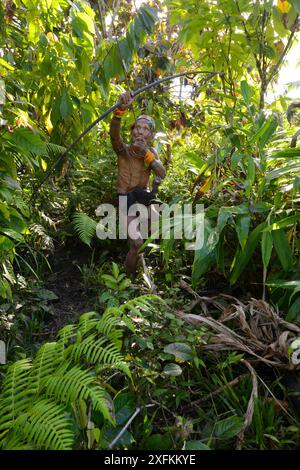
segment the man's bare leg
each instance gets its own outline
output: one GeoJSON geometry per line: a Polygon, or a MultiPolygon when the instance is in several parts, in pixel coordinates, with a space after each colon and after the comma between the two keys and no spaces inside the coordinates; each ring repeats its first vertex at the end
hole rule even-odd
{"type": "Polygon", "coordinates": [[[137,266],[142,257],[143,256],[139,253],[139,249],[142,244],[142,243],[137,246],[130,239],[130,249],[128,253],[127,254],[125,264],[126,269],[126,273],[128,277],[134,277],[136,276],[137,266]]]}

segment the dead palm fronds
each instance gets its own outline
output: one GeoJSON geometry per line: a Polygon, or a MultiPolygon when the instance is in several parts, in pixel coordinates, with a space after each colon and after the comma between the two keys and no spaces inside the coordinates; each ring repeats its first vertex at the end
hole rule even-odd
{"type": "Polygon", "coordinates": [[[277,368],[291,370],[300,369],[300,364],[293,364],[289,358],[289,345],[300,336],[300,328],[299,324],[286,322],[280,315],[279,311],[263,300],[252,299],[244,303],[233,297],[222,295],[217,298],[199,297],[198,301],[202,308],[203,315],[189,314],[179,314],[184,320],[196,326],[204,325],[209,330],[215,333],[203,347],[208,350],[223,351],[232,350],[245,352],[249,361],[252,356],[255,362],[262,362],[277,368]],[[215,318],[208,313],[212,310],[220,312],[219,319],[215,318]]]}
{"type": "MultiPolygon", "coordinates": [[[[202,315],[186,314],[182,311],[177,312],[182,319],[196,326],[205,326],[207,330],[214,334],[208,335],[206,344],[202,346],[204,349],[221,352],[230,350],[244,352],[247,359],[240,360],[248,368],[252,379],[252,389],[244,419],[244,425],[237,436],[236,449],[241,449],[245,434],[252,421],[254,411],[255,401],[258,395],[257,373],[253,365],[260,362],[280,369],[291,370],[300,369],[300,365],[290,361],[289,348],[292,342],[300,336],[300,326],[295,323],[289,323],[282,318],[279,311],[263,300],[252,299],[244,303],[233,297],[226,295],[222,295],[212,298],[199,296],[184,283],[180,286],[196,297],[191,307],[200,306],[202,311],[202,315]]],[[[288,412],[282,407],[286,413],[288,412]]]]}

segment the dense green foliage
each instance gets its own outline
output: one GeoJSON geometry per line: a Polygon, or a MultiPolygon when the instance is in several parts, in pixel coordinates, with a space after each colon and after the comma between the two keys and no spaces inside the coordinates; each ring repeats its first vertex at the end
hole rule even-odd
{"type": "MultiPolygon", "coordinates": [[[[272,99],[267,95],[298,36],[300,7],[297,0],[214,0],[203,2],[192,0],[152,0],[141,5],[126,1],[10,0],[0,2],[0,332],[7,347],[8,364],[1,366],[0,437],[2,449],[104,449],[112,447],[142,449],[206,449],[213,448],[278,449],[299,447],[299,420],[294,414],[285,389],[285,371],[295,369],[290,356],[299,345],[297,324],[300,320],[299,227],[300,149],[296,144],[299,121],[296,108],[285,95],[272,99]],[[160,78],[187,70],[208,72],[159,85],[138,96],[131,110],[122,121],[124,136],[138,114],[147,113],[155,118],[157,130],[155,145],[168,174],[158,193],[161,202],[203,204],[205,211],[205,244],[197,251],[184,250],[185,240],[147,240],[143,246],[159,296],[147,295],[147,279],[141,273],[133,284],[118,266],[125,260],[125,242],[96,239],[96,209],[101,202],[115,203],[116,159],[109,140],[109,116],[95,127],[62,159],[64,150],[97,117],[117,102],[120,92],[137,89],[160,78]],[[56,294],[48,284],[58,258],[76,268],[89,301],[77,324],[79,308],[57,320],[52,311],[62,292],[71,286],[59,279],[56,294]],[[276,323],[290,326],[279,335],[266,334],[266,326],[252,323],[257,307],[249,298],[267,299],[288,323],[276,323]],[[237,348],[234,339],[245,330],[253,341],[256,360],[249,350],[237,348]],[[233,328],[231,348],[209,348],[224,340],[223,320],[233,328]],[[241,324],[238,328],[224,317],[236,305],[241,324]],[[193,324],[193,316],[206,315],[209,323],[193,324]],[[280,348],[281,359],[270,365],[275,348],[280,348]],[[75,261],[63,257],[72,247],[76,254],[75,261]],[[253,328],[261,328],[265,335],[259,344],[259,331],[253,328]],[[78,254],[89,253],[81,262],[78,254]],[[270,348],[261,353],[264,343],[270,348]]],[[[271,311],[262,303],[261,313],[271,311]]]]}

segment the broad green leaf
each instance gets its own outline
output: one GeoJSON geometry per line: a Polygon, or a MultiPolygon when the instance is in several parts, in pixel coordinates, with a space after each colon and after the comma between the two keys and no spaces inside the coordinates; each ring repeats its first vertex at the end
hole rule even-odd
{"type": "Polygon", "coordinates": [[[119,269],[118,265],[114,262],[112,264],[112,271],[114,278],[112,278],[113,281],[115,277],[116,278],[118,278],[119,274],[119,269]]]}
{"type": "Polygon", "coordinates": [[[9,221],[10,219],[10,214],[9,207],[6,203],[0,202],[0,210],[1,214],[4,219],[9,221]]]}
{"type": "Polygon", "coordinates": [[[268,266],[270,261],[273,245],[273,239],[271,234],[272,233],[263,231],[262,236],[262,242],[261,246],[262,254],[262,258],[264,267],[266,270],[268,266]]]}
{"type": "Polygon", "coordinates": [[[249,215],[243,215],[238,218],[235,223],[236,230],[241,248],[244,249],[246,244],[249,232],[250,224],[251,219],[249,215]]]}
{"type": "Polygon", "coordinates": [[[120,41],[119,42],[119,50],[120,56],[123,60],[127,67],[129,66],[131,61],[132,61],[133,55],[134,50],[131,48],[127,39],[128,38],[125,38],[120,41]]]}
{"type": "Polygon", "coordinates": [[[286,28],[284,26],[282,19],[282,14],[278,7],[274,5],[273,10],[273,20],[274,28],[277,34],[281,37],[282,37],[286,36],[287,32],[286,28]]]}
{"type": "Polygon", "coordinates": [[[146,440],[144,445],[146,450],[168,450],[173,448],[173,444],[172,437],[169,432],[168,434],[153,434],[146,440]]]}
{"type": "Polygon", "coordinates": [[[267,181],[270,181],[274,179],[279,178],[293,172],[295,172],[299,173],[300,171],[300,163],[292,163],[281,168],[277,168],[273,170],[266,174],[266,177],[265,177],[267,181]]]}
{"type": "Polygon", "coordinates": [[[241,154],[234,152],[231,158],[231,166],[232,170],[235,170],[238,166],[239,162],[243,160],[244,156],[245,155],[241,154]]]}
{"type": "Polygon", "coordinates": [[[9,221],[5,222],[6,228],[7,228],[19,233],[22,233],[26,227],[25,223],[23,219],[17,210],[11,207],[9,209],[10,216],[9,221]]]}
{"type": "Polygon", "coordinates": [[[293,289],[296,287],[300,287],[300,280],[290,281],[280,280],[276,280],[271,282],[266,283],[267,286],[272,287],[279,287],[289,289],[293,289]]]}
{"type": "Polygon", "coordinates": [[[163,372],[164,373],[171,376],[177,376],[182,374],[182,368],[177,364],[173,363],[169,363],[164,367],[163,372]]]}
{"type": "Polygon", "coordinates": [[[142,15],[138,15],[135,20],[134,22],[133,29],[136,41],[140,44],[143,40],[145,36],[146,32],[141,16],[142,15]]]}
{"type": "Polygon", "coordinates": [[[289,29],[294,25],[296,21],[298,16],[298,13],[292,4],[292,8],[290,8],[286,15],[286,27],[289,29]]]}
{"type": "MultiPolygon", "coordinates": [[[[14,67],[12,65],[2,58],[0,58],[0,67],[4,67],[9,70],[12,71],[14,70],[14,67]]],[[[1,71],[1,68],[0,69],[1,71]]]]}
{"type": "Polygon", "coordinates": [[[220,208],[218,216],[216,231],[220,234],[223,229],[228,221],[229,218],[231,217],[232,213],[230,208],[220,208]]]}
{"type": "Polygon", "coordinates": [[[116,411],[115,417],[116,423],[117,425],[121,426],[125,424],[133,413],[134,413],[134,409],[130,406],[124,405],[126,406],[124,406],[116,411]]]}
{"type": "Polygon", "coordinates": [[[167,353],[172,354],[177,358],[181,359],[182,360],[189,360],[193,358],[193,352],[190,346],[184,343],[172,343],[166,346],[165,345],[164,352],[167,353]]]}
{"type": "Polygon", "coordinates": [[[201,35],[200,33],[199,41],[198,43],[200,48],[204,48],[208,47],[208,46],[213,39],[214,37],[214,33],[210,31],[202,31],[201,35]]]}
{"type": "Polygon", "coordinates": [[[140,17],[145,28],[148,34],[151,34],[153,27],[155,23],[155,19],[150,13],[148,7],[143,6],[143,7],[140,8],[139,13],[140,17]]]}
{"type": "Polygon", "coordinates": [[[0,173],[2,173],[1,178],[6,179],[9,186],[10,186],[9,181],[9,177],[10,177],[15,180],[17,179],[17,171],[15,163],[13,159],[14,158],[11,158],[9,154],[2,154],[4,153],[0,154],[0,173]]]}
{"type": "Polygon", "coordinates": [[[71,99],[67,91],[65,90],[64,90],[61,97],[60,106],[60,111],[61,117],[65,120],[72,114],[73,108],[73,104],[71,99]]]}
{"type": "Polygon", "coordinates": [[[234,437],[235,436],[240,432],[243,427],[244,423],[244,418],[236,416],[231,416],[216,423],[214,429],[214,435],[219,438],[225,439],[229,439],[234,437]]]}
{"type": "MultiPolygon", "coordinates": [[[[9,239],[5,236],[0,235],[0,250],[4,252],[7,251],[14,250],[15,246],[15,242],[9,239]]],[[[1,276],[0,279],[1,281],[1,276]]]]}
{"type": "Polygon", "coordinates": [[[153,24],[153,26],[155,22],[158,21],[159,18],[157,13],[155,9],[152,8],[147,5],[144,4],[139,10],[142,14],[144,18],[145,15],[152,20],[153,24]]]}
{"type": "Polygon", "coordinates": [[[239,248],[234,260],[234,262],[230,279],[230,284],[235,284],[251,259],[260,238],[262,232],[266,225],[266,222],[263,222],[256,227],[250,234],[247,241],[246,246],[242,252],[239,248]]]}
{"type": "Polygon", "coordinates": [[[252,156],[249,156],[247,164],[247,180],[249,180],[251,184],[253,184],[255,180],[255,164],[252,156]]]}
{"type": "Polygon", "coordinates": [[[296,215],[290,216],[273,223],[272,224],[267,226],[264,230],[264,232],[269,232],[281,229],[289,225],[291,225],[300,220],[300,215],[296,215]]]}
{"type": "MultiPolygon", "coordinates": [[[[207,220],[205,224],[204,242],[203,247],[199,250],[195,251],[193,267],[192,276],[192,285],[195,286],[200,279],[203,274],[212,266],[215,261],[216,255],[215,251],[217,244],[219,241],[219,230],[217,227],[211,228],[207,220]]],[[[227,216],[232,215],[226,211],[221,218],[223,221],[226,220],[227,216]]],[[[223,224],[221,219],[220,226],[223,224]]]]}
{"type": "Polygon", "coordinates": [[[193,441],[187,441],[185,446],[185,450],[211,450],[211,448],[209,447],[201,441],[199,440],[195,440],[193,441]]]}
{"type": "Polygon", "coordinates": [[[94,27],[94,23],[93,21],[86,13],[82,12],[77,12],[76,16],[73,18],[72,23],[72,27],[74,36],[86,40],[88,45],[90,44],[90,40],[95,32],[94,27]]]}
{"type": "Polygon", "coordinates": [[[290,304],[294,296],[300,292],[300,285],[294,289],[291,295],[289,300],[289,304],[290,304]]]}
{"type": "Polygon", "coordinates": [[[19,242],[23,242],[25,241],[23,236],[18,232],[14,230],[6,228],[1,228],[0,226],[0,231],[2,236],[3,234],[7,235],[11,240],[11,238],[19,242]]]}
{"type": "Polygon", "coordinates": [[[40,290],[36,291],[36,296],[41,299],[44,300],[56,300],[59,298],[53,291],[46,289],[38,289],[40,290]]]}
{"type": "Polygon", "coordinates": [[[215,261],[215,252],[208,253],[207,255],[203,257],[199,257],[197,256],[197,252],[195,252],[195,257],[193,265],[192,274],[192,283],[193,287],[195,287],[199,281],[202,276],[214,265],[215,261]]]}
{"type": "Polygon", "coordinates": [[[287,314],[286,319],[288,321],[300,321],[300,297],[298,297],[289,309],[287,314]]]}
{"type": "Polygon", "coordinates": [[[300,158],[300,147],[296,148],[289,148],[282,150],[276,151],[276,152],[271,154],[268,158],[270,160],[274,159],[278,159],[285,158],[283,159],[296,158],[300,158]]]}
{"type": "Polygon", "coordinates": [[[40,37],[40,27],[39,23],[38,18],[33,18],[29,23],[29,31],[28,40],[34,43],[35,44],[39,41],[40,37]]]}
{"type": "Polygon", "coordinates": [[[30,152],[40,155],[46,155],[46,145],[41,139],[40,135],[36,132],[34,132],[27,128],[20,127],[15,129],[13,133],[11,138],[17,147],[18,146],[20,151],[24,150],[30,152]]]}
{"type": "Polygon", "coordinates": [[[289,243],[285,233],[283,229],[278,229],[280,230],[274,230],[272,233],[273,240],[274,242],[274,246],[279,258],[281,264],[284,270],[287,271],[292,267],[293,263],[293,259],[291,247],[289,243]]]}
{"type": "Polygon", "coordinates": [[[278,124],[277,118],[273,117],[268,121],[268,125],[265,128],[263,133],[260,138],[260,143],[263,148],[269,141],[273,135],[277,128],[278,124]]]}
{"type": "Polygon", "coordinates": [[[294,8],[297,13],[300,14],[300,0],[289,0],[289,2],[294,8]]]}
{"type": "Polygon", "coordinates": [[[251,89],[246,80],[242,80],[240,84],[241,88],[241,92],[244,100],[247,105],[250,104],[252,93],[251,89]]]}
{"type": "Polygon", "coordinates": [[[122,75],[123,71],[120,53],[116,44],[114,44],[104,62],[104,72],[106,81],[109,82],[112,77],[115,77],[119,75],[122,75]]]}
{"type": "Polygon", "coordinates": [[[257,203],[250,205],[250,211],[254,213],[260,213],[269,212],[271,208],[271,204],[270,203],[262,202],[257,202],[257,203]]]}
{"type": "Polygon", "coordinates": [[[275,131],[277,127],[278,123],[277,118],[276,120],[275,116],[271,116],[271,117],[267,119],[259,130],[255,133],[251,139],[252,142],[255,142],[260,139],[260,144],[263,148],[267,142],[268,142],[275,131]]]}

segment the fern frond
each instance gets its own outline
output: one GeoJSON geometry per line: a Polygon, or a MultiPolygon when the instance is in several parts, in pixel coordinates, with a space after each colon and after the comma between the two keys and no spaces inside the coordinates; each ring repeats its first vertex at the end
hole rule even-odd
{"type": "Polygon", "coordinates": [[[117,327],[124,326],[124,324],[133,332],[135,332],[135,326],[131,321],[123,312],[122,308],[114,307],[108,307],[103,314],[100,320],[97,325],[97,331],[98,331],[105,335],[109,335],[109,333],[117,327]]]}
{"type": "Polygon", "coordinates": [[[5,444],[5,450],[33,450],[34,446],[28,443],[25,438],[23,438],[16,433],[11,433],[11,434],[9,438],[5,444]]]}
{"type": "Polygon", "coordinates": [[[90,246],[92,239],[95,235],[96,231],[97,222],[90,218],[87,214],[77,212],[73,217],[72,223],[75,231],[76,233],[79,237],[81,241],[89,246],[90,246]]]}
{"type": "Polygon", "coordinates": [[[77,365],[66,371],[65,365],[57,371],[53,376],[48,379],[46,386],[46,392],[49,397],[54,397],[57,401],[71,403],[76,401],[92,399],[94,409],[102,411],[104,417],[113,423],[114,421],[114,410],[112,400],[106,391],[100,387],[94,385],[95,377],[90,371],[83,370],[77,365]]]}
{"type": "Polygon", "coordinates": [[[86,356],[88,361],[96,363],[97,362],[98,362],[104,365],[113,365],[119,362],[122,362],[123,358],[116,347],[112,344],[110,344],[104,348],[100,346],[96,347],[91,351],[90,350],[90,354],[86,356]]]}
{"type": "Polygon", "coordinates": [[[78,362],[81,358],[87,359],[85,358],[90,357],[92,352],[100,346],[104,345],[108,340],[104,337],[98,340],[99,341],[96,340],[97,336],[96,334],[92,334],[85,338],[86,339],[79,338],[72,348],[71,357],[74,360],[78,362]]]}
{"type": "Polygon", "coordinates": [[[58,366],[61,358],[59,352],[58,344],[54,342],[52,343],[46,343],[41,346],[32,365],[31,375],[32,383],[38,393],[42,385],[42,382],[44,378],[54,373],[58,366]]]}
{"type": "Polygon", "coordinates": [[[116,330],[111,331],[108,336],[107,335],[109,341],[114,345],[117,350],[117,351],[121,351],[122,347],[122,342],[123,332],[124,331],[115,329],[116,330]]]}
{"type": "Polygon", "coordinates": [[[121,311],[116,307],[110,307],[105,310],[105,311],[100,319],[97,324],[97,331],[105,335],[107,335],[115,328],[119,325],[120,321],[120,317],[121,311]]]}
{"type": "Polygon", "coordinates": [[[89,397],[91,384],[95,381],[95,376],[86,370],[82,370],[77,364],[68,370],[65,364],[60,368],[50,377],[48,377],[46,384],[45,382],[46,394],[50,397],[54,397],[57,401],[69,403],[81,399],[85,400],[89,397]]]}
{"type": "Polygon", "coordinates": [[[104,418],[110,421],[114,426],[115,422],[115,414],[114,405],[112,400],[108,393],[102,388],[98,386],[94,386],[90,392],[90,397],[92,401],[94,409],[99,411],[103,413],[104,418]]]}
{"type": "Polygon", "coordinates": [[[98,318],[94,318],[98,316],[97,312],[92,311],[91,312],[87,312],[81,315],[79,321],[79,325],[78,325],[80,333],[84,334],[91,330],[95,328],[99,320],[98,318]]]}
{"type": "Polygon", "coordinates": [[[68,342],[69,344],[70,340],[76,337],[76,325],[70,324],[71,325],[67,325],[60,329],[57,336],[58,336],[58,343],[63,345],[64,347],[68,342]]]}
{"type": "Polygon", "coordinates": [[[132,377],[128,364],[124,361],[119,361],[121,362],[117,362],[110,368],[119,370],[129,377],[131,380],[132,382],[132,377]]]}
{"type": "Polygon", "coordinates": [[[48,155],[52,157],[57,157],[63,154],[66,149],[66,148],[57,144],[50,142],[46,144],[46,146],[48,155]]]}
{"type": "Polygon", "coordinates": [[[35,448],[57,450],[71,450],[74,439],[74,436],[72,430],[72,423],[71,419],[66,417],[64,407],[46,399],[42,399],[37,402],[25,413],[18,417],[15,423],[14,428],[17,434],[35,445],[35,448]]]}
{"type": "Polygon", "coordinates": [[[126,312],[127,310],[132,311],[135,313],[139,312],[140,314],[142,309],[149,312],[149,313],[153,313],[159,307],[163,305],[167,308],[167,304],[164,299],[154,294],[149,294],[143,295],[130,300],[125,304],[120,307],[123,312],[126,312]]]}
{"type": "Polygon", "coordinates": [[[84,358],[86,361],[94,363],[103,363],[106,365],[113,364],[123,360],[123,358],[119,352],[118,348],[113,344],[106,345],[105,343],[108,343],[108,338],[102,336],[100,339],[96,339],[96,335],[92,334],[86,338],[77,342],[74,346],[72,350],[72,358],[77,361],[84,358]]]}
{"type": "Polygon", "coordinates": [[[128,318],[126,314],[123,314],[121,318],[121,321],[120,326],[123,326],[124,323],[125,325],[131,332],[135,333],[136,331],[136,327],[129,317],[128,318]]]}
{"type": "Polygon", "coordinates": [[[29,375],[32,365],[30,360],[26,359],[22,359],[11,365],[8,369],[3,383],[0,401],[0,430],[8,429],[12,424],[14,420],[18,415],[21,412],[27,407],[30,400],[30,394],[27,388],[29,375]],[[27,392],[24,394],[24,389],[27,392]]]}

